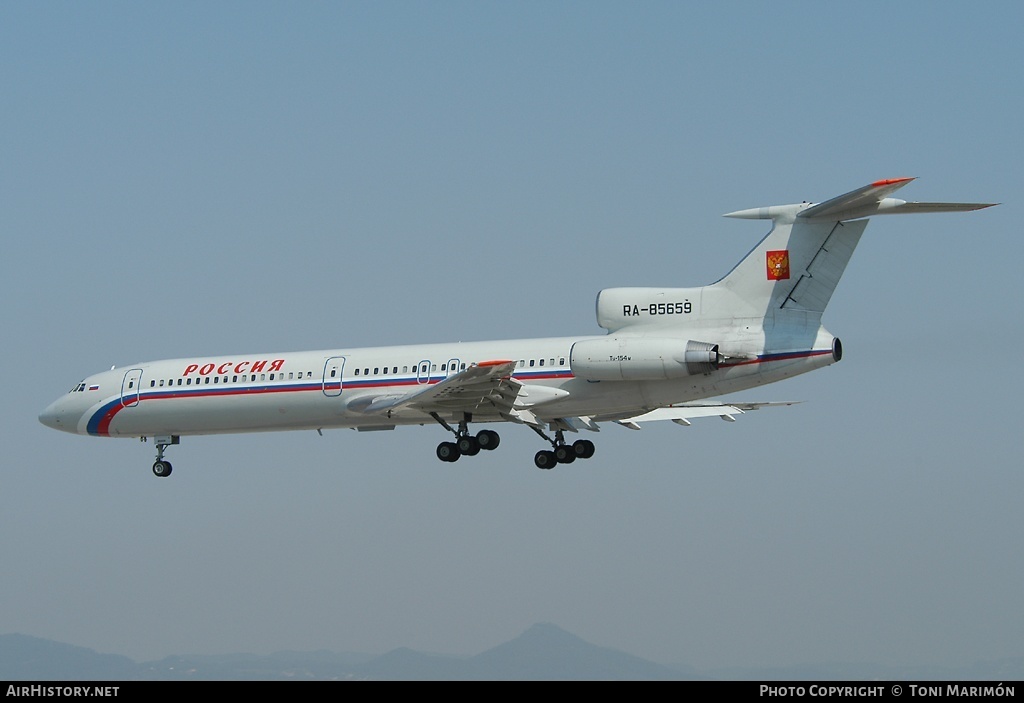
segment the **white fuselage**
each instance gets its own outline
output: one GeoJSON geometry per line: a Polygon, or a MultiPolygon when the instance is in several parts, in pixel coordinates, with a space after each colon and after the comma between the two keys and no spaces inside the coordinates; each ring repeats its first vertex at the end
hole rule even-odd
{"type": "MultiPolygon", "coordinates": [[[[832,363],[831,336],[822,331],[813,348],[780,350],[774,354],[752,349],[747,358],[708,374],[673,380],[643,381],[588,381],[575,375],[569,361],[575,342],[603,337],[548,338],[186,358],[141,363],[92,375],[47,408],[40,417],[43,424],[69,432],[97,436],[134,437],[350,427],[367,430],[434,422],[426,412],[376,416],[351,409],[363,397],[406,392],[440,381],[474,363],[498,359],[516,361],[513,378],[527,388],[557,388],[569,393],[538,405],[534,411],[543,418],[627,415],[761,385],[832,363]]],[[[472,422],[496,422],[504,420],[497,412],[475,412],[472,422]]],[[[459,421],[461,413],[449,413],[445,419],[459,421]]]]}

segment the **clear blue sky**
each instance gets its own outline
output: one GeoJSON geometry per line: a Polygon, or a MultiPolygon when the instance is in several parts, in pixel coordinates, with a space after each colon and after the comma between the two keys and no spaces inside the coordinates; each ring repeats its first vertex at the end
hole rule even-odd
{"type": "Polygon", "coordinates": [[[1019,290],[1024,78],[1020,4],[840,3],[37,3],[0,5],[0,188],[4,457],[0,480],[0,632],[22,632],[131,656],[320,648],[382,652],[398,646],[472,654],[547,620],[591,641],[671,664],[761,666],[823,661],[955,664],[1024,654],[1020,421],[1022,328],[1019,290]],[[595,459],[546,473],[531,466],[538,439],[524,428],[505,427],[499,451],[452,466],[435,460],[438,427],[366,435],[347,431],[191,438],[172,450],[173,478],[151,476],[152,444],[57,435],[35,420],[44,406],[90,372],[145,360],[189,355],[593,333],[597,290],[622,285],[698,285],[718,279],[765,233],[765,223],[722,220],[729,210],[832,197],[878,178],[920,176],[900,194],[910,199],[1003,202],[980,213],[873,220],[824,319],[848,353],[841,365],[743,395],[748,400],[805,400],[798,407],[634,432],[611,426],[600,434],[595,459]]]}

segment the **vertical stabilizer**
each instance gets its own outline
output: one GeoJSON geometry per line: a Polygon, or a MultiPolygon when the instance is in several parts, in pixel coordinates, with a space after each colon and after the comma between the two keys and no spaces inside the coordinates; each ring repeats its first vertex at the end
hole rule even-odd
{"type": "Polygon", "coordinates": [[[726,217],[746,219],[771,219],[774,227],[733,270],[718,282],[704,289],[703,315],[717,317],[762,317],[776,310],[802,311],[822,315],[867,225],[867,217],[883,214],[964,211],[980,209],[991,205],[980,203],[910,203],[887,196],[914,180],[908,177],[881,180],[819,204],[806,203],[750,209],[728,213],[726,217]]]}
{"type": "Polygon", "coordinates": [[[780,323],[815,331],[868,223],[867,218],[874,215],[969,211],[992,206],[985,203],[907,202],[889,196],[912,181],[912,177],[881,180],[818,204],[809,203],[764,207],[727,213],[726,217],[773,221],[772,230],[724,277],[710,286],[683,288],[613,288],[601,290],[596,303],[598,324],[613,334],[626,329],[632,334],[645,334],[655,327],[673,328],[699,321],[733,329],[744,328],[765,328],[780,323]]]}

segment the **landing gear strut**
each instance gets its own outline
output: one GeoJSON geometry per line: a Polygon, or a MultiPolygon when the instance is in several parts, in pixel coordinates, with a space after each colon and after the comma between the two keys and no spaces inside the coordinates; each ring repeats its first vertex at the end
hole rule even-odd
{"type": "Polygon", "coordinates": [[[160,436],[154,437],[154,442],[156,446],[157,450],[156,460],[153,465],[152,470],[157,477],[166,477],[172,474],[172,466],[170,462],[164,460],[164,451],[169,446],[179,444],[180,437],[176,435],[160,436]]]}
{"type": "Polygon", "coordinates": [[[497,432],[490,430],[482,430],[474,436],[469,433],[468,424],[472,418],[471,414],[465,412],[457,430],[450,425],[435,412],[431,412],[431,416],[446,429],[455,435],[455,442],[443,442],[438,445],[436,452],[438,459],[447,462],[455,462],[462,456],[474,456],[482,450],[493,450],[497,448],[500,442],[500,437],[497,432]]]}
{"type": "Polygon", "coordinates": [[[587,459],[593,456],[595,452],[595,445],[590,440],[580,439],[570,445],[565,442],[563,430],[556,430],[554,439],[549,438],[539,427],[530,425],[532,429],[547,442],[551,443],[553,449],[539,451],[535,456],[535,464],[539,469],[550,470],[558,463],[567,464],[571,463],[578,459],[587,459]]]}

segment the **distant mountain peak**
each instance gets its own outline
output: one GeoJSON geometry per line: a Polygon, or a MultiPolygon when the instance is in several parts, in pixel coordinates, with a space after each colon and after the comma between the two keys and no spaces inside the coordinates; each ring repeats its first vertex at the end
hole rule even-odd
{"type": "Polygon", "coordinates": [[[0,635],[0,680],[83,680],[126,679],[133,674],[137,666],[135,662],[124,656],[98,653],[91,649],[22,634],[13,633],[0,635]]]}
{"type": "Polygon", "coordinates": [[[531,640],[540,639],[546,641],[559,641],[564,642],[569,641],[587,644],[584,640],[553,623],[547,622],[540,622],[532,625],[525,630],[517,639],[527,639],[531,640]]]}
{"type": "Polygon", "coordinates": [[[679,672],[613,649],[594,645],[552,623],[545,622],[532,625],[518,637],[471,658],[471,662],[482,670],[488,678],[501,679],[560,680],[662,679],[675,679],[681,677],[679,672]]]}
{"type": "Polygon", "coordinates": [[[539,622],[530,626],[523,634],[534,633],[559,633],[576,637],[557,625],[550,622],[539,622]]]}

